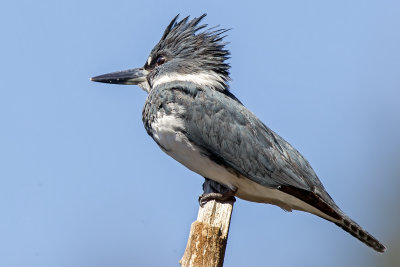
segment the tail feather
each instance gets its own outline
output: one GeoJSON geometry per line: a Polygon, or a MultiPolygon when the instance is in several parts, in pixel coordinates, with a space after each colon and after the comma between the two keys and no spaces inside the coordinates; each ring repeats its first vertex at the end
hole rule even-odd
{"type": "Polygon", "coordinates": [[[368,246],[381,253],[385,252],[386,248],[386,247],[370,234],[355,222],[349,218],[345,216],[343,216],[342,220],[339,221],[334,223],[344,230],[352,235],[368,246]]]}

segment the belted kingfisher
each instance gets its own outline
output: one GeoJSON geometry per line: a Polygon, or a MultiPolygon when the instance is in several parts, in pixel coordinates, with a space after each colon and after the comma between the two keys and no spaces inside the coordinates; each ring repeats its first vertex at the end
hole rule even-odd
{"type": "Polygon", "coordinates": [[[207,28],[199,24],[206,14],[191,20],[187,17],[178,22],[178,16],[172,19],[159,41],[152,50],[143,67],[124,71],[115,72],[91,78],[92,81],[116,84],[137,85],[148,93],[142,115],[144,126],[147,132],[164,152],[191,170],[214,182],[214,186],[220,184],[226,189],[222,194],[212,192],[203,196],[201,203],[207,200],[209,196],[222,198],[236,196],[245,200],[276,205],[287,211],[298,210],[311,213],[334,223],[378,252],[384,252],[386,247],[346,215],[335,203],[325,189],[307,160],[292,146],[263,123],[236,98],[229,90],[229,65],[226,61],[231,53],[225,48],[224,37],[225,29],[207,28]]]}

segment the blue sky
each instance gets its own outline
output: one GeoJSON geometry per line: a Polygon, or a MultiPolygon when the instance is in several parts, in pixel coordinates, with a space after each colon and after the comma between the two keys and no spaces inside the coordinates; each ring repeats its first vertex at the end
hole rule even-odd
{"type": "Polygon", "coordinates": [[[256,2],[210,1],[71,1],[10,1],[3,3],[0,12],[1,37],[0,138],[0,266],[60,267],[129,266],[177,266],[185,247],[191,223],[195,220],[198,210],[197,197],[201,192],[202,178],[186,169],[163,153],[145,132],[141,120],[141,111],[147,94],[137,87],[100,84],[88,81],[91,76],[143,65],[153,45],[157,43],[165,27],[175,14],[198,16],[206,11],[205,23],[232,29],[227,38],[231,52],[231,91],[266,124],[292,144],[307,158],[338,205],[355,220],[389,247],[388,254],[379,255],[334,225],[314,216],[300,212],[287,213],[274,206],[237,201],[234,208],[224,266],[381,266],[394,264],[400,247],[400,212],[398,195],[400,166],[400,92],[400,3],[396,1],[263,1],[256,2]]]}

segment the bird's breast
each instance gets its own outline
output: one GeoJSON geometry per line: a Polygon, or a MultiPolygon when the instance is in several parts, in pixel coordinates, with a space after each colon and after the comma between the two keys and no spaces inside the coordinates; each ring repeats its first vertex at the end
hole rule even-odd
{"type": "Polygon", "coordinates": [[[217,181],[231,188],[236,188],[235,183],[231,178],[233,177],[230,173],[227,178],[227,172],[225,168],[213,162],[199,146],[189,140],[185,134],[188,130],[185,126],[184,116],[181,115],[185,112],[185,108],[175,103],[174,104],[170,103],[167,107],[159,109],[155,113],[152,119],[149,118],[148,123],[148,131],[151,136],[164,152],[191,170],[205,177],[210,177],[214,178],[218,177],[217,181]]]}
{"type": "Polygon", "coordinates": [[[190,148],[190,144],[186,144],[183,139],[184,139],[182,132],[185,128],[184,122],[176,113],[170,114],[166,114],[162,111],[158,111],[156,116],[150,126],[149,124],[152,137],[165,151],[174,151],[179,152],[182,145],[184,145],[185,150],[190,148]]]}

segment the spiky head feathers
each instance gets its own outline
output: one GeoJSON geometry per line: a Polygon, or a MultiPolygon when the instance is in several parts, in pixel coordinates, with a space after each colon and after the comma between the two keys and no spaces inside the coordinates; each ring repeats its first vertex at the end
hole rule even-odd
{"type": "Polygon", "coordinates": [[[229,51],[225,49],[226,43],[223,42],[223,33],[229,30],[212,28],[199,32],[198,31],[207,27],[207,24],[199,25],[200,21],[207,15],[206,14],[189,21],[189,16],[177,22],[178,16],[175,17],[166,28],[161,39],[152,50],[146,63],[145,68],[151,71],[150,79],[158,77],[156,76],[177,74],[182,75],[204,75],[208,74],[215,78],[215,84],[220,84],[214,88],[218,90],[228,90],[227,82],[229,79],[229,64],[225,62],[229,57],[229,51]]]}

